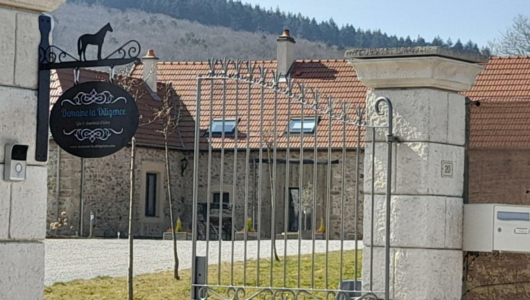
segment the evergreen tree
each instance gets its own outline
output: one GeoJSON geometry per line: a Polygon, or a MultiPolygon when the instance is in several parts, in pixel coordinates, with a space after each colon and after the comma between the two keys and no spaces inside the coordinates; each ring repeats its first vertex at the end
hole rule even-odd
{"type": "MultiPolygon", "coordinates": [[[[254,32],[259,31],[279,35],[283,29],[290,29],[293,35],[302,37],[311,41],[319,41],[334,45],[349,47],[372,47],[423,46],[430,45],[452,47],[449,39],[446,44],[439,36],[435,37],[431,43],[426,42],[420,35],[414,42],[409,37],[405,39],[386,35],[379,30],[373,31],[356,29],[351,25],[346,24],[340,28],[333,19],[319,23],[313,18],[304,17],[300,14],[286,13],[282,12],[279,7],[268,9],[243,3],[239,0],[67,0],[73,2],[100,5],[121,10],[136,9],[152,13],[166,14],[174,18],[195,21],[208,26],[222,26],[237,30],[254,32]]],[[[478,47],[472,42],[463,47],[468,50],[479,52],[478,47]]]]}
{"type": "Polygon", "coordinates": [[[414,44],[412,45],[417,46],[426,46],[427,44],[425,40],[420,36],[418,34],[418,36],[414,44]]]}
{"type": "Polygon", "coordinates": [[[444,46],[444,41],[438,36],[436,36],[431,43],[432,46],[444,46]]]}
{"type": "Polygon", "coordinates": [[[463,51],[464,49],[464,47],[461,41],[460,40],[459,38],[457,41],[452,48],[452,49],[460,51],[463,51]]]}
{"type": "Polygon", "coordinates": [[[490,57],[491,55],[492,57],[492,53],[490,48],[486,46],[483,46],[480,51],[482,55],[490,57]]]}
{"type": "Polygon", "coordinates": [[[446,46],[447,48],[451,48],[453,45],[452,39],[450,38],[448,38],[446,42],[446,46]]]}

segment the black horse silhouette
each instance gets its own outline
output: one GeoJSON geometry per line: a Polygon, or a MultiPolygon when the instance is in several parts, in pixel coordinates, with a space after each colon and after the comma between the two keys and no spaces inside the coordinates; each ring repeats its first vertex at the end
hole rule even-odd
{"type": "Polygon", "coordinates": [[[102,50],[102,47],[106,33],[109,32],[114,32],[109,22],[95,34],[86,34],[81,36],[78,41],[78,55],[82,61],[86,61],[86,50],[88,45],[96,45],[98,48],[98,60],[102,60],[101,54],[102,50]]]}

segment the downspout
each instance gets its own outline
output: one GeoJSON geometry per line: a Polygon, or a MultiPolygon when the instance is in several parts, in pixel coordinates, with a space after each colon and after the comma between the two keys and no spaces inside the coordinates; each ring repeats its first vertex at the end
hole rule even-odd
{"type": "Polygon", "coordinates": [[[60,194],[60,164],[61,154],[60,156],[61,149],[58,143],[57,146],[57,157],[56,176],[56,180],[55,197],[57,202],[56,205],[56,221],[59,219],[60,215],[60,198],[59,200],[60,194]]]}
{"type": "Polygon", "coordinates": [[[85,173],[85,163],[84,158],[81,158],[81,170],[80,191],[80,208],[79,235],[83,237],[83,231],[84,211],[84,193],[85,173]]]}
{"type": "Polygon", "coordinates": [[[256,221],[255,223],[256,218],[255,209],[256,209],[255,205],[256,199],[256,189],[255,189],[257,181],[256,174],[256,162],[254,158],[253,161],[253,191],[252,210],[252,223],[253,229],[256,229],[256,221]]]}

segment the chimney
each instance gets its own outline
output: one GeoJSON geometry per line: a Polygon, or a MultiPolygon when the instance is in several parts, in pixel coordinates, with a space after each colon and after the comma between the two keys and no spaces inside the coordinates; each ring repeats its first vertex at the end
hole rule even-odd
{"type": "Polygon", "coordinates": [[[282,34],[282,35],[277,38],[277,72],[283,76],[287,75],[294,61],[294,56],[295,40],[291,37],[288,29],[285,29],[282,34]]]}
{"type": "Polygon", "coordinates": [[[153,92],[157,93],[157,66],[159,59],[155,55],[154,49],[149,49],[146,56],[142,57],[143,69],[143,74],[142,78],[151,90],[153,92]]]}

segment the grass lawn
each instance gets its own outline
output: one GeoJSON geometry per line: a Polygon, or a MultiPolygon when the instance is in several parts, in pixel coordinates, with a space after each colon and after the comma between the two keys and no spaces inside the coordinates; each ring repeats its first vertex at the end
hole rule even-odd
{"type": "MultiPolygon", "coordinates": [[[[77,280],[65,283],[56,283],[52,286],[45,289],[45,300],[94,300],[117,299],[127,299],[126,278],[99,277],[88,280],[77,280]]],[[[142,300],[156,300],[167,299],[188,300],[190,296],[190,270],[181,270],[181,281],[175,281],[172,276],[172,272],[163,272],[136,276],[134,281],[135,293],[135,299],[142,300]]],[[[328,286],[335,290],[338,286],[340,267],[340,251],[329,252],[329,265],[328,286]]],[[[325,288],[325,254],[315,254],[315,288],[325,288]]],[[[311,255],[303,255],[301,261],[301,288],[307,288],[311,287],[311,271],[312,259],[311,255]]],[[[287,287],[297,287],[297,273],[298,267],[297,256],[289,256],[287,260],[287,287]]],[[[344,251],[343,279],[354,279],[354,251],[344,251]]],[[[270,279],[270,260],[262,259],[260,263],[260,285],[269,287],[270,279]]],[[[247,286],[255,286],[257,274],[257,260],[247,261],[247,286]]],[[[273,271],[274,287],[283,287],[283,261],[273,263],[273,271]]],[[[230,285],[231,277],[231,266],[228,262],[221,265],[221,285],[230,285]]],[[[241,285],[243,281],[243,262],[236,262],[234,266],[234,285],[241,285]]],[[[209,284],[214,285],[218,284],[218,265],[210,265],[209,270],[209,284]]],[[[357,275],[361,277],[361,250],[358,255],[358,264],[357,275]]],[[[247,294],[253,290],[248,290],[247,294]]]]}

